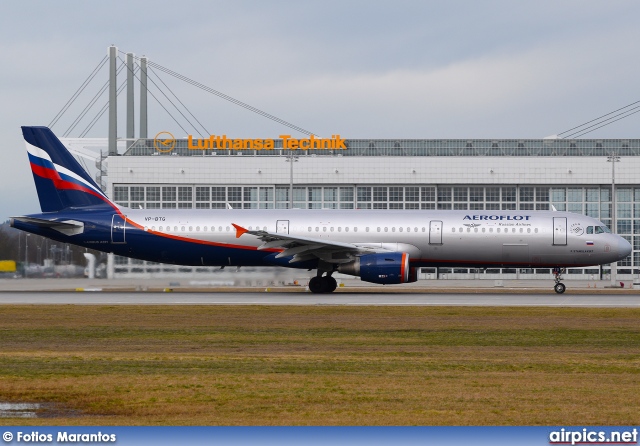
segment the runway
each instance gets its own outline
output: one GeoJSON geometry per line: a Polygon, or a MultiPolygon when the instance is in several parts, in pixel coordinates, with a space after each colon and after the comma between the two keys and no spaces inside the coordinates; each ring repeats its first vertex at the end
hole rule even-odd
{"type": "Polygon", "coordinates": [[[558,295],[554,293],[544,294],[509,293],[491,294],[444,294],[364,293],[358,292],[321,295],[306,292],[294,293],[267,292],[217,293],[181,292],[0,292],[0,305],[17,304],[37,305],[41,304],[58,305],[286,305],[305,306],[322,305],[347,306],[351,305],[394,306],[486,306],[504,307],[508,306],[531,307],[553,307],[636,308],[640,307],[640,294],[572,294],[558,295]]]}

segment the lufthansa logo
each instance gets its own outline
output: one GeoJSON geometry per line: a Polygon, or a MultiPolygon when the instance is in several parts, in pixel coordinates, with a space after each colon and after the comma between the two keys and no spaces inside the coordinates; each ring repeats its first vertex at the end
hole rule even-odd
{"type": "Polygon", "coordinates": [[[170,152],[174,149],[176,144],[176,140],[173,135],[169,132],[164,131],[157,134],[154,139],[154,146],[157,151],[162,153],[166,153],[170,152]]]}

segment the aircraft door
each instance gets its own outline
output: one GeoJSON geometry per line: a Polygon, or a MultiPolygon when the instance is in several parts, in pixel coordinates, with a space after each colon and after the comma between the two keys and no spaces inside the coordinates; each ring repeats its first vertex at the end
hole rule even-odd
{"type": "Polygon", "coordinates": [[[126,216],[116,214],[112,216],[111,241],[114,244],[122,244],[126,243],[125,235],[126,227],[126,216]]]}
{"type": "Polygon", "coordinates": [[[289,234],[289,220],[277,220],[276,231],[278,233],[289,234]]]}
{"type": "Polygon", "coordinates": [[[553,245],[567,245],[567,217],[553,217],[553,227],[554,225],[553,234],[553,245]]]}
{"type": "Polygon", "coordinates": [[[442,221],[430,221],[429,232],[429,244],[442,244],[442,221]]]}

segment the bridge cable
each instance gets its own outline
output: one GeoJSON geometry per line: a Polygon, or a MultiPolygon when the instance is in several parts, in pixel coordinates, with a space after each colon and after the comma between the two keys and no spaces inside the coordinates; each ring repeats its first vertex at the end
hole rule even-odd
{"type": "MultiPolygon", "coordinates": [[[[161,71],[180,80],[234,104],[253,112],[266,118],[290,128],[301,133],[309,135],[316,135],[316,134],[282,119],[261,110],[223,93],[196,81],[169,69],[154,62],[148,61],[148,65],[161,71]]],[[[141,58],[134,56],[138,60],[141,58]]]]}
{"type": "Polygon", "coordinates": [[[108,60],[108,56],[105,55],[103,58],[72,96],[62,108],[55,116],[49,124],[48,126],[49,128],[53,127],[64,114],[77,98],[84,90],[93,79],[108,60]]]}
{"type": "MultiPolygon", "coordinates": [[[[605,117],[613,114],[637,104],[640,103],[640,100],[632,103],[618,109],[586,122],[582,124],[565,131],[558,134],[558,136],[563,135],[577,129],[581,129],[569,135],[563,137],[562,139],[566,139],[581,132],[579,136],[583,135],[591,132],[586,132],[582,133],[585,130],[603,123],[637,108],[638,106],[624,112],[608,119],[601,121],[601,119],[605,117]],[[596,123],[588,127],[582,128],[592,123],[596,122],[596,123]]],[[[596,128],[600,128],[610,124],[619,120],[617,119],[606,124],[596,128]]],[[[632,112],[631,114],[630,114],[619,119],[622,119],[633,114],[632,112]]]]}

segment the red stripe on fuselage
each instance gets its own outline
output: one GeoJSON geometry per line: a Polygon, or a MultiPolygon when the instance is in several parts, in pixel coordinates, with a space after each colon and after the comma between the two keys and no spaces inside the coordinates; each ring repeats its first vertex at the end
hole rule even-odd
{"type": "MultiPolygon", "coordinates": [[[[258,246],[253,246],[229,244],[219,242],[215,242],[175,235],[152,230],[148,229],[145,231],[143,226],[123,216],[127,222],[128,222],[133,226],[147,233],[162,237],[184,242],[202,245],[213,246],[227,248],[249,250],[258,250],[258,246]]],[[[285,249],[269,248],[260,251],[271,252],[280,252],[285,249]]]]}

